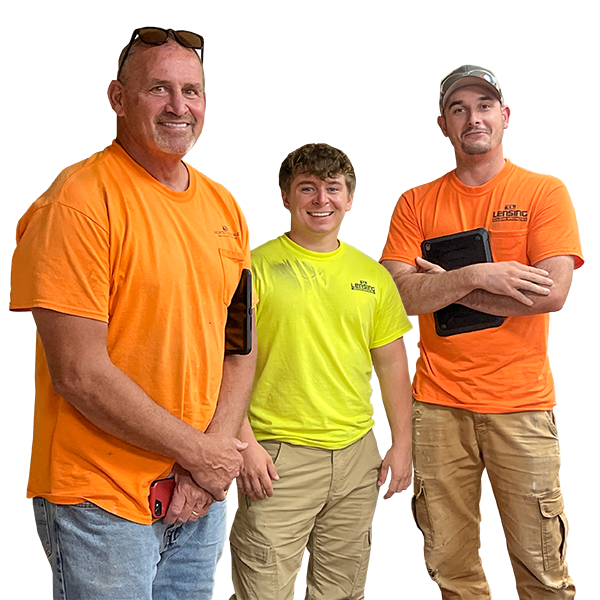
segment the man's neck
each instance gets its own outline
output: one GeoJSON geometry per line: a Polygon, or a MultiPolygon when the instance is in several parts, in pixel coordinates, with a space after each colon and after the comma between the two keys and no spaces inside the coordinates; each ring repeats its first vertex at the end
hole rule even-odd
{"type": "Polygon", "coordinates": [[[456,153],[456,159],[457,165],[455,173],[458,179],[464,184],[471,187],[481,186],[495,177],[505,167],[505,162],[501,148],[493,155],[486,154],[476,155],[465,155],[456,153]]]}
{"type": "Polygon", "coordinates": [[[310,251],[326,253],[335,251],[340,245],[337,237],[338,229],[333,234],[320,237],[313,237],[304,235],[292,230],[285,234],[293,241],[300,246],[310,251]]]}
{"type": "Polygon", "coordinates": [[[124,136],[117,135],[116,140],[132,159],[148,172],[155,179],[165,186],[174,191],[179,192],[185,191],[189,185],[189,173],[182,161],[183,156],[173,155],[162,155],[158,157],[153,156],[144,151],[136,144],[129,140],[124,136]]]}

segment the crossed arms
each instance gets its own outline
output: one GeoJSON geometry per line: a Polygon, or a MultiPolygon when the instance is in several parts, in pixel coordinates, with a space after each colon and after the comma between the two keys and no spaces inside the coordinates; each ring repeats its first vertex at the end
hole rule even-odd
{"type": "Polygon", "coordinates": [[[562,308],[569,292],[574,266],[574,258],[568,254],[543,259],[531,267],[514,261],[473,264],[450,272],[419,257],[415,260],[418,267],[399,261],[385,260],[381,263],[387,268],[396,283],[408,315],[428,314],[455,302],[477,310],[500,316],[519,316],[555,312],[562,308]]]}

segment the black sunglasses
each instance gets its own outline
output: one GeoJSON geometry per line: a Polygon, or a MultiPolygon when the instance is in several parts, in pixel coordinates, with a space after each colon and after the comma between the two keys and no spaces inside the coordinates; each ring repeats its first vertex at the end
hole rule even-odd
{"type": "Polygon", "coordinates": [[[204,40],[201,35],[188,31],[182,30],[164,29],[156,27],[145,27],[134,30],[130,41],[121,54],[119,58],[117,80],[119,77],[124,63],[136,38],[139,37],[142,42],[149,45],[162,45],[166,43],[171,33],[174,39],[182,46],[200,51],[200,60],[203,64],[204,40]]]}

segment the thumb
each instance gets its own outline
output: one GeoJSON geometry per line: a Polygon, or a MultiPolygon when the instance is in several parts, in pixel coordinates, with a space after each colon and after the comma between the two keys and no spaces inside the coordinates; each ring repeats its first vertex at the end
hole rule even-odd
{"type": "Polygon", "coordinates": [[[377,481],[377,485],[378,487],[382,486],[385,482],[387,478],[389,468],[388,464],[382,463],[377,481]]]}
{"type": "Polygon", "coordinates": [[[279,480],[279,476],[277,472],[276,468],[272,461],[267,464],[267,470],[269,475],[271,479],[277,481],[279,480]]]}
{"type": "Polygon", "coordinates": [[[244,450],[248,447],[248,443],[247,442],[243,442],[236,438],[233,438],[234,444],[236,448],[240,452],[244,450]]]}

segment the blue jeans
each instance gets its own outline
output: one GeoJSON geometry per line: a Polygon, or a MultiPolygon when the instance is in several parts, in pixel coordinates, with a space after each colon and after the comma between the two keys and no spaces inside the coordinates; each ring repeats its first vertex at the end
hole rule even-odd
{"type": "Polygon", "coordinates": [[[166,525],[161,519],[150,525],[143,525],[120,518],[88,502],[75,505],[58,505],[38,497],[33,500],[35,518],[39,536],[53,571],[54,600],[211,600],[213,590],[215,569],[223,549],[226,532],[226,502],[214,503],[206,516],[193,523],[166,525]]]}

